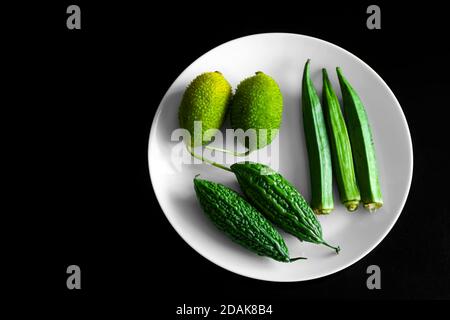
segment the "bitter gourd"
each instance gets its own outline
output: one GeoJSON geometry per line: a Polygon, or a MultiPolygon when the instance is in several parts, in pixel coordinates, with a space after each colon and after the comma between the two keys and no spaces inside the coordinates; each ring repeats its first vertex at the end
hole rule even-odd
{"type": "Polygon", "coordinates": [[[351,146],[346,126],[339,102],[330,82],[326,69],[322,69],[323,79],[323,89],[322,93],[323,97],[323,108],[325,119],[327,124],[328,134],[331,150],[333,169],[338,188],[341,201],[349,211],[355,211],[358,207],[360,200],[360,194],[356,180],[352,154],[351,146]]]}
{"type": "Polygon", "coordinates": [[[343,75],[341,69],[337,67],[337,73],[341,89],[343,100],[344,115],[347,125],[353,156],[355,166],[356,176],[363,204],[363,206],[371,212],[379,208],[383,205],[383,200],[379,181],[377,164],[372,134],[365,108],[358,95],[354,89],[343,75]]]}
{"type": "Polygon", "coordinates": [[[301,258],[290,259],[287,247],[282,237],[276,229],[260,213],[235,191],[221,184],[197,178],[194,179],[194,186],[197,197],[203,210],[216,226],[219,229],[228,235],[233,241],[254,252],[259,255],[269,257],[282,262],[290,262],[301,258]]]}
{"type": "Polygon", "coordinates": [[[316,91],[310,77],[310,69],[309,71],[310,60],[308,59],[304,68],[302,84],[302,101],[303,121],[309,164],[311,192],[311,206],[316,214],[329,214],[334,208],[332,184],[332,167],[330,150],[322,108],[316,91]]]}
{"type": "Polygon", "coordinates": [[[242,190],[253,205],[264,215],[271,221],[287,232],[301,240],[318,244],[322,244],[334,249],[338,254],[340,247],[333,247],[323,240],[322,228],[316,216],[311,208],[303,197],[294,186],[278,173],[273,170],[264,164],[248,162],[239,162],[232,165],[231,169],[236,176],[242,190]]]}

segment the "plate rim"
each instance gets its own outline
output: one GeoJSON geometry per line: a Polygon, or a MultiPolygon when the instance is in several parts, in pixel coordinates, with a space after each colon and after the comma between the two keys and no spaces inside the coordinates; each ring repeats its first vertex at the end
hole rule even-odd
{"type": "Polygon", "coordinates": [[[154,115],[151,126],[150,131],[147,149],[147,163],[149,172],[150,182],[157,201],[166,218],[181,239],[187,243],[192,249],[209,262],[228,271],[247,278],[263,281],[272,282],[300,282],[323,278],[337,273],[360,261],[376,248],[386,237],[392,229],[398,220],[403,210],[410,192],[414,168],[413,146],[411,132],[406,117],[400,104],[393,92],[381,76],[365,62],[354,54],[343,48],[331,42],[315,37],[301,34],[285,32],[267,32],[252,34],[236,38],[225,42],[205,52],[186,67],[171,84],[162,98],[154,115]],[[183,237],[164,209],[152,178],[152,166],[150,162],[150,157],[151,144],[155,137],[156,133],[155,128],[157,119],[162,111],[161,104],[164,101],[174,85],[185,71],[206,55],[215,50],[234,42],[240,41],[247,38],[254,37],[277,36],[277,35],[297,37],[311,39],[333,47],[349,55],[367,67],[377,78],[393,99],[397,107],[400,111],[402,121],[406,128],[408,133],[408,147],[410,162],[407,189],[401,201],[401,208],[389,225],[374,244],[365,249],[359,256],[340,266],[320,275],[306,277],[301,279],[269,279],[251,276],[229,268],[219,263],[208,258],[183,237]]]}

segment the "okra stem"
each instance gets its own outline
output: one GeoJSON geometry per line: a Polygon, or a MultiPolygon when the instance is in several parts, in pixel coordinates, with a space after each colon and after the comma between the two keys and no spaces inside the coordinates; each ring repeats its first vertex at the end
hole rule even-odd
{"type": "Polygon", "coordinates": [[[378,202],[374,203],[366,203],[363,205],[365,209],[366,208],[369,212],[374,212],[382,206],[382,204],[378,202]]]}
{"type": "Polygon", "coordinates": [[[348,201],[344,202],[344,204],[348,211],[352,212],[356,210],[357,210],[357,209],[359,205],[359,201],[355,201],[357,200],[353,201],[348,201]]]}
{"type": "Polygon", "coordinates": [[[319,215],[323,215],[328,214],[331,212],[332,212],[333,209],[314,209],[313,212],[314,210],[315,214],[319,215]]]}

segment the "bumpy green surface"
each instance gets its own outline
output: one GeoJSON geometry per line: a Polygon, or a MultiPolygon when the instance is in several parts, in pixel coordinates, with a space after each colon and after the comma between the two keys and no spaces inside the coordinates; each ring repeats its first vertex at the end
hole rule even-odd
{"type": "Polygon", "coordinates": [[[378,169],[371,129],[365,108],[358,95],[347,80],[342,73],[342,71],[338,66],[337,73],[340,84],[343,99],[344,113],[345,120],[347,124],[348,131],[351,144],[356,173],[356,177],[361,195],[361,199],[365,208],[371,211],[378,209],[383,205],[383,200],[378,175],[378,169]]]}
{"type": "Polygon", "coordinates": [[[242,81],[237,87],[231,108],[230,117],[231,125],[233,129],[242,129],[246,131],[249,129],[255,129],[256,135],[256,146],[251,146],[246,138],[246,147],[252,149],[259,149],[271,143],[275,137],[282,122],[283,100],[281,92],[277,83],[269,76],[261,72],[257,72],[256,75],[242,81]]]}
{"type": "Polygon", "coordinates": [[[278,261],[285,262],[290,262],[288,249],[283,239],[276,229],[252,206],[242,197],[236,192],[220,184],[196,178],[194,178],[194,186],[197,197],[205,213],[219,229],[228,235],[232,240],[259,255],[270,257],[278,261]]]}
{"type": "Polygon", "coordinates": [[[179,110],[179,121],[180,127],[188,130],[191,136],[191,146],[196,146],[203,145],[209,142],[216,132],[222,125],[224,121],[228,106],[232,97],[232,90],[230,85],[219,71],[204,73],[196,77],[189,85],[184,93],[179,110]],[[202,121],[202,137],[194,137],[194,121],[202,121]]]}
{"type": "Polygon", "coordinates": [[[242,190],[253,205],[271,221],[287,232],[302,240],[314,243],[323,243],[321,226],[314,213],[306,201],[296,188],[278,173],[274,171],[269,167],[260,163],[244,162],[232,164],[231,169],[235,174],[242,190]]]}

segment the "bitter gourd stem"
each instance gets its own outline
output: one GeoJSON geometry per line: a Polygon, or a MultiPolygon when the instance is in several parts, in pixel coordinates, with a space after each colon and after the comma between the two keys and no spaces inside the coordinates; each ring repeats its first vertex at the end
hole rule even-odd
{"type": "Polygon", "coordinates": [[[322,244],[326,246],[335,250],[336,252],[336,254],[338,254],[340,250],[340,247],[339,246],[335,247],[328,244],[328,243],[324,241],[320,244],[322,244]]]}
{"type": "Polygon", "coordinates": [[[186,145],[187,149],[192,156],[202,161],[210,164],[216,167],[227,171],[232,172],[232,171],[230,168],[213,161],[203,157],[204,156],[197,155],[191,147],[190,145],[186,145]]]}
{"type": "Polygon", "coordinates": [[[308,258],[304,257],[298,257],[294,258],[290,258],[289,261],[289,262],[293,262],[297,260],[304,259],[306,260],[308,258]]]}
{"type": "Polygon", "coordinates": [[[209,146],[205,146],[205,148],[210,150],[224,152],[222,153],[226,153],[239,157],[246,157],[251,154],[251,150],[248,150],[244,152],[236,152],[229,150],[215,147],[209,146]]]}

